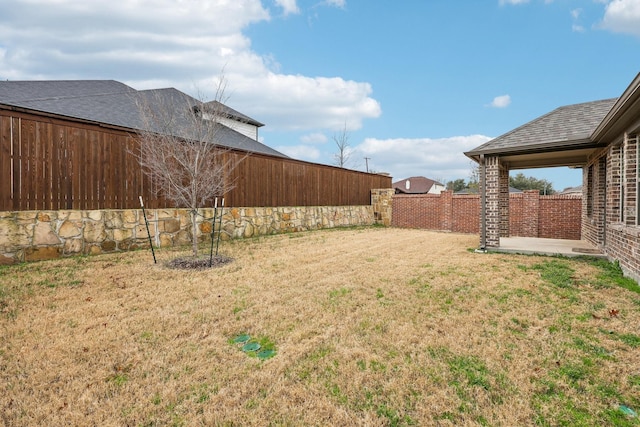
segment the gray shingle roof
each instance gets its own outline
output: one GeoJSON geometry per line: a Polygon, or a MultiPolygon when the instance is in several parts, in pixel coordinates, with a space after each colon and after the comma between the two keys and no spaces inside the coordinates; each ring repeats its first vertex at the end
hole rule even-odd
{"type": "Polygon", "coordinates": [[[222,112],[229,118],[237,120],[241,122],[250,124],[254,125],[258,127],[264,126],[264,124],[229,107],[217,101],[213,101],[205,103],[205,107],[212,107],[215,111],[218,107],[222,107],[222,112]]]}
{"type": "Polygon", "coordinates": [[[465,153],[468,157],[481,154],[494,154],[508,152],[532,150],[538,148],[547,150],[555,146],[577,145],[590,142],[590,136],[616,102],[617,98],[564,106],[550,112],[465,153]]]}
{"type": "MultiPolygon", "coordinates": [[[[134,130],[145,130],[146,125],[140,114],[140,103],[161,108],[189,111],[201,102],[174,88],[138,91],[122,83],[111,80],[79,80],[75,81],[0,81],[0,104],[46,113],[73,119],[77,119],[134,130]]],[[[221,124],[216,143],[230,148],[281,157],[287,156],[259,142],[221,124]]],[[[189,138],[188,127],[178,127],[173,132],[177,136],[189,138]]],[[[237,113],[236,117],[257,126],[256,121],[227,107],[232,112],[237,113]]]]}
{"type": "Polygon", "coordinates": [[[120,82],[112,80],[63,80],[59,81],[0,81],[0,99],[3,102],[34,101],[51,99],[89,97],[99,95],[129,92],[136,92],[134,89],[120,82]]]}

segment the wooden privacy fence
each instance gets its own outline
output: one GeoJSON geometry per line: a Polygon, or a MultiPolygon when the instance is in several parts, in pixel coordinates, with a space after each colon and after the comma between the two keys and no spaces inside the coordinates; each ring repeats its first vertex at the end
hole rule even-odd
{"type": "MultiPolygon", "coordinates": [[[[156,193],[148,177],[143,174],[135,155],[131,154],[137,147],[136,135],[128,131],[10,111],[0,111],[0,211],[82,209],[131,209],[139,206],[138,196],[142,195],[149,208],[175,207],[156,193]]],[[[236,185],[226,196],[226,206],[274,207],[279,206],[323,206],[370,205],[370,189],[391,187],[391,177],[266,155],[230,151],[225,154],[242,160],[228,177],[236,185]]]]}

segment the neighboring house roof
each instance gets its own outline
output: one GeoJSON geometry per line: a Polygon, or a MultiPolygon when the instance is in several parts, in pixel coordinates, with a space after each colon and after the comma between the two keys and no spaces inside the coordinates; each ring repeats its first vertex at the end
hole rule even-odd
{"type": "MultiPolygon", "coordinates": [[[[66,118],[83,120],[102,125],[109,125],[134,130],[150,130],[141,116],[140,104],[161,108],[170,108],[176,111],[192,109],[198,106],[201,102],[173,88],[138,91],[122,83],[111,80],[76,80],[74,81],[0,81],[0,105],[54,115],[66,118]]],[[[214,142],[229,148],[282,157],[287,156],[259,142],[221,124],[219,138],[214,142]]],[[[243,121],[257,126],[262,124],[226,106],[225,112],[243,121]]],[[[189,128],[178,126],[177,130],[172,132],[178,137],[189,138],[189,128]]]]}
{"type": "Polygon", "coordinates": [[[209,108],[216,109],[221,108],[222,113],[227,117],[241,122],[250,124],[261,128],[264,124],[255,120],[250,117],[243,114],[223,104],[218,101],[211,101],[204,104],[205,108],[209,108]]]}
{"type": "MultiPolygon", "coordinates": [[[[477,160],[481,154],[522,155],[550,152],[550,150],[559,151],[573,151],[573,153],[567,153],[565,157],[558,156],[559,164],[568,165],[584,163],[588,149],[592,149],[598,145],[590,137],[616,102],[617,98],[603,100],[565,106],[556,109],[517,128],[483,144],[464,154],[477,160]]],[[[553,166],[553,159],[547,158],[542,162],[549,166],[553,166]]],[[[512,166],[518,166],[514,157],[512,166]]],[[[521,158],[527,160],[526,156],[521,158]]]]}
{"type": "Polygon", "coordinates": [[[422,176],[412,177],[408,178],[392,183],[392,188],[396,189],[396,193],[415,194],[424,194],[429,192],[431,188],[435,185],[443,186],[444,185],[436,181],[422,176]]]}
{"type": "Polygon", "coordinates": [[[462,190],[461,190],[454,193],[454,194],[465,195],[469,195],[478,194],[478,192],[479,191],[467,188],[462,190]]]}
{"type": "Polygon", "coordinates": [[[568,187],[563,190],[560,192],[557,193],[561,195],[574,194],[582,194],[582,188],[584,188],[580,185],[581,186],[572,187],[568,187]]]}

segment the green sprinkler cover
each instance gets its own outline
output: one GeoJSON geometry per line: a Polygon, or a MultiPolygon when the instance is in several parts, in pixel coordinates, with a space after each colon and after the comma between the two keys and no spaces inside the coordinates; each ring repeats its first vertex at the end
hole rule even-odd
{"type": "Polygon", "coordinates": [[[255,351],[259,350],[261,347],[261,345],[257,343],[247,343],[242,347],[242,351],[246,352],[255,351]]]}
{"type": "Polygon", "coordinates": [[[263,350],[257,353],[257,357],[262,360],[265,360],[275,356],[276,352],[273,350],[263,350]]]}
{"type": "Polygon", "coordinates": [[[233,341],[236,343],[244,343],[250,340],[251,337],[247,334],[242,334],[235,337],[233,341]]]}

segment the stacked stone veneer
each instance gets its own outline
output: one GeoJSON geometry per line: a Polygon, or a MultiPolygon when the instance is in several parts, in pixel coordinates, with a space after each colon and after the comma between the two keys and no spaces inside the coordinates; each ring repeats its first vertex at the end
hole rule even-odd
{"type": "MultiPolygon", "coordinates": [[[[96,254],[130,250],[149,246],[149,240],[142,210],[102,210],[74,211],[38,211],[0,212],[0,264],[48,259],[81,254],[96,254]]],[[[221,229],[220,239],[246,238],[263,235],[351,226],[371,225],[376,222],[373,206],[359,206],[257,208],[227,208],[223,210],[221,228],[216,223],[216,233],[221,229]]],[[[166,247],[188,245],[191,241],[192,230],[190,211],[185,209],[146,210],[151,237],[155,247],[166,247]]],[[[201,242],[210,238],[214,209],[200,209],[197,218],[197,237],[201,242]]],[[[386,217],[387,213],[380,213],[381,221],[386,217]]]]}
{"type": "Polygon", "coordinates": [[[375,223],[390,226],[392,221],[392,200],[395,190],[391,188],[392,189],[375,189],[371,191],[371,201],[375,223]]]}

